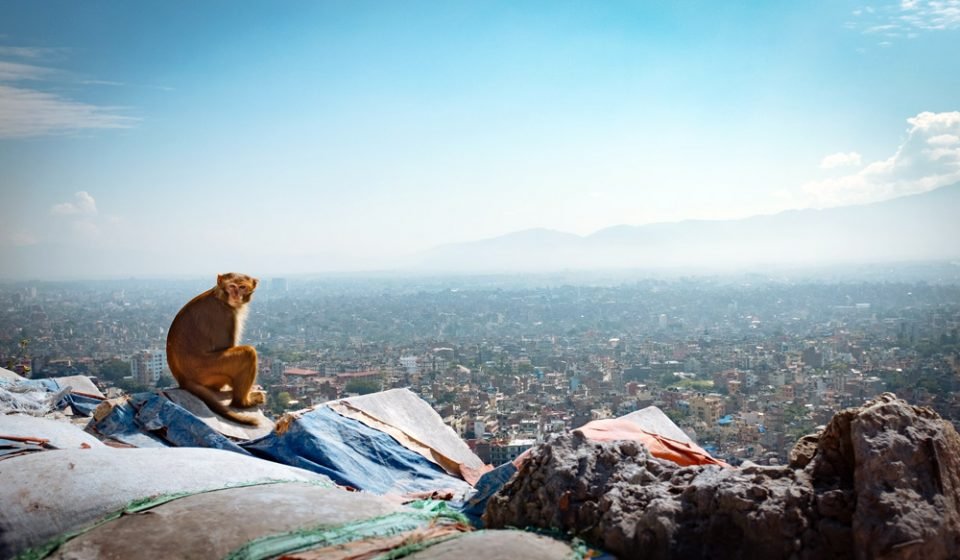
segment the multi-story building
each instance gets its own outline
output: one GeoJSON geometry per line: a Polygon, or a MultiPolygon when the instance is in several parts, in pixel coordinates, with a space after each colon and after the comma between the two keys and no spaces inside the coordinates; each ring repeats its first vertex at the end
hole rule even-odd
{"type": "Polygon", "coordinates": [[[721,396],[713,394],[707,395],[699,393],[690,398],[689,401],[691,414],[695,417],[711,426],[715,425],[724,413],[724,402],[721,396]]]}
{"type": "Polygon", "coordinates": [[[166,359],[166,354],[164,350],[151,349],[149,350],[142,350],[132,355],[130,362],[130,368],[131,374],[136,381],[142,385],[155,386],[161,375],[169,371],[166,359]]]}

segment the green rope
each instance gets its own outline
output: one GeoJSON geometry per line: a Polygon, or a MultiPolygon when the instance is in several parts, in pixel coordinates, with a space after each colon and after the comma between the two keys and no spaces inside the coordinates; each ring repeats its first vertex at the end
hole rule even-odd
{"type": "Polygon", "coordinates": [[[444,521],[468,525],[466,517],[450,508],[445,502],[432,500],[422,500],[407,505],[414,511],[400,511],[369,519],[334,526],[326,525],[292,531],[255,539],[225,556],[223,560],[260,560],[294,552],[325,546],[332,546],[370,538],[390,536],[420,528],[436,521],[444,521]]]}

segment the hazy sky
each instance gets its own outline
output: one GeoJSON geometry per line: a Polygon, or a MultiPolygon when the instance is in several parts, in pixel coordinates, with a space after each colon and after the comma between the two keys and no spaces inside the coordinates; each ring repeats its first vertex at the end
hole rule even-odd
{"type": "Polygon", "coordinates": [[[197,274],[228,270],[278,272],[360,267],[441,244],[483,238],[538,226],[586,235],[607,226],[697,218],[729,218],[782,210],[869,202],[960,181],[960,0],[881,2],[430,2],[90,2],[29,0],[0,3],[0,257],[0,276],[63,274],[55,265],[65,259],[81,274],[197,274]]]}

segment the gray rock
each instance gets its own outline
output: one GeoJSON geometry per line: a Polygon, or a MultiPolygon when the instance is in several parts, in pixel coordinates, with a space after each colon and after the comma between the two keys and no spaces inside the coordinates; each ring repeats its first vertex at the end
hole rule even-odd
{"type": "Polygon", "coordinates": [[[710,466],[683,467],[655,458],[636,442],[590,443],[579,432],[561,436],[536,448],[520,470],[489,503],[483,521],[490,527],[524,527],[559,528],[623,558],[797,558],[876,558],[933,560],[960,557],[960,437],[951,425],[928,409],[913,407],[887,393],[863,407],[839,412],[819,436],[807,436],[791,455],[791,465],[770,467],[753,465],[736,470],[710,466]]]}

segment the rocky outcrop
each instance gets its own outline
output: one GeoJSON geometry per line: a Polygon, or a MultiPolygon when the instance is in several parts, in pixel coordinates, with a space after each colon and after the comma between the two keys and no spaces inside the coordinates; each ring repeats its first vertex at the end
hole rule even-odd
{"type": "Polygon", "coordinates": [[[875,558],[931,560],[960,557],[960,437],[952,426],[929,409],[914,407],[888,393],[862,407],[839,412],[821,434],[804,438],[795,447],[788,466],[765,467],[753,465],[737,469],[708,466],[683,467],[652,457],[643,447],[632,441],[593,443],[577,432],[559,437],[536,448],[517,474],[489,503],[483,520],[490,528],[502,526],[556,528],[572,533],[622,558],[875,558]]]}

